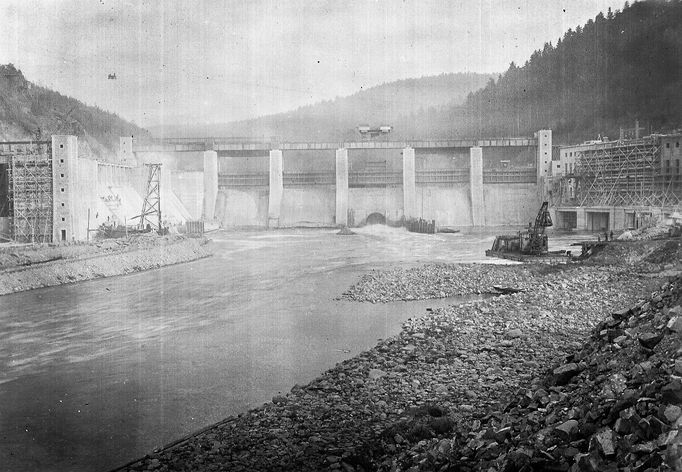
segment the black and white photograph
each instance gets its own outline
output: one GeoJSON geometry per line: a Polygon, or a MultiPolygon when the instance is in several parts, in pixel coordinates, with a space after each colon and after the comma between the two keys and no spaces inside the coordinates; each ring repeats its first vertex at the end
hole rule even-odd
{"type": "Polygon", "coordinates": [[[0,0],[0,472],[544,472],[682,472],[682,0],[0,0]]]}

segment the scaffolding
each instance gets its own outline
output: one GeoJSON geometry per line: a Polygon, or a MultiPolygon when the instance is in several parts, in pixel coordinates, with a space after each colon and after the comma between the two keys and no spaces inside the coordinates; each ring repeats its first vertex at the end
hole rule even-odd
{"type": "Polygon", "coordinates": [[[662,172],[660,137],[650,136],[642,139],[597,143],[578,151],[574,176],[577,180],[575,192],[575,201],[580,206],[638,206],[671,207],[680,203],[680,192],[679,185],[673,185],[673,180],[665,178],[662,172]]]}
{"type": "Polygon", "coordinates": [[[140,216],[139,230],[151,229],[157,231],[162,230],[162,222],[160,200],[160,173],[161,163],[155,163],[153,164],[144,164],[148,169],[147,189],[143,204],[142,212],[140,216]]]}
{"type": "Polygon", "coordinates": [[[9,213],[12,217],[11,232],[11,238],[16,242],[37,243],[52,242],[53,230],[53,180],[51,151],[49,143],[31,143],[24,146],[16,146],[8,168],[9,202],[9,213]]]}

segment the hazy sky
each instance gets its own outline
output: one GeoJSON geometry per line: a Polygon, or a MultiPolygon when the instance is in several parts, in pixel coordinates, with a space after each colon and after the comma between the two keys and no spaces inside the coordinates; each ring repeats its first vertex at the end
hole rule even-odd
{"type": "Polygon", "coordinates": [[[0,5],[0,63],[13,62],[32,81],[115,112],[142,125],[224,122],[288,110],[312,102],[351,94],[359,89],[398,79],[451,72],[504,72],[511,61],[521,64],[548,40],[554,43],[569,27],[574,29],[601,11],[622,9],[623,0],[460,0],[354,1],[160,0],[156,1],[68,0],[1,0],[0,5]],[[109,73],[115,73],[118,80],[107,80],[109,73]]]}

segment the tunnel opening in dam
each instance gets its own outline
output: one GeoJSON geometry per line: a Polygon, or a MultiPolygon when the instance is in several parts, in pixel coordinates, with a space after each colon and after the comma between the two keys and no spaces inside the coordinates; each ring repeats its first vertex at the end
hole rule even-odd
{"type": "Polygon", "coordinates": [[[369,215],[366,219],[366,225],[374,225],[381,224],[385,225],[386,223],[386,218],[383,214],[378,212],[374,212],[369,215]]]}

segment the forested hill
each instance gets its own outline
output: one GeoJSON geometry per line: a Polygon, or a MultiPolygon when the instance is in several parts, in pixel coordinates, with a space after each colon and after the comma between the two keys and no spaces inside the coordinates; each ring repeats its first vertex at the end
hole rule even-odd
{"type": "Polygon", "coordinates": [[[547,43],[542,51],[536,51],[522,68],[512,64],[509,69],[497,82],[493,82],[471,96],[464,107],[450,109],[450,120],[460,123],[464,134],[501,135],[527,134],[541,128],[552,128],[557,142],[576,142],[601,135],[618,138],[619,127],[632,128],[637,118],[646,131],[669,131],[682,126],[682,0],[650,1],[626,4],[622,12],[601,14],[583,26],[569,31],[553,46],[547,43]]]}
{"type": "Polygon", "coordinates": [[[415,115],[443,112],[450,106],[461,105],[470,93],[483,87],[492,76],[484,74],[466,73],[450,73],[433,76],[401,80],[372,87],[349,96],[326,101],[287,112],[239,122],[189,127],[172,126],[161,129],[149,128],[156,134],[171,136],[277,136],[289,140],[340,140],[357,138],[357,125],[368,124],[372,126],[390,125],[394,127],[394,136],[409,132],[413,124],[415,115]]]}
{"type": "Polygon", "coordinates": [[[147,136],[148,132],[112,114],[95,107],[86,105],[79,101],[27,81],[20,70],[16,69],[12,64],[0,65],[0,140],[48,139],[53,134],[71,134],[79,137],[79,148],[81,155],[106,159],[116,154],[119,143],[119,137],[128,135],[147,136]]]}

